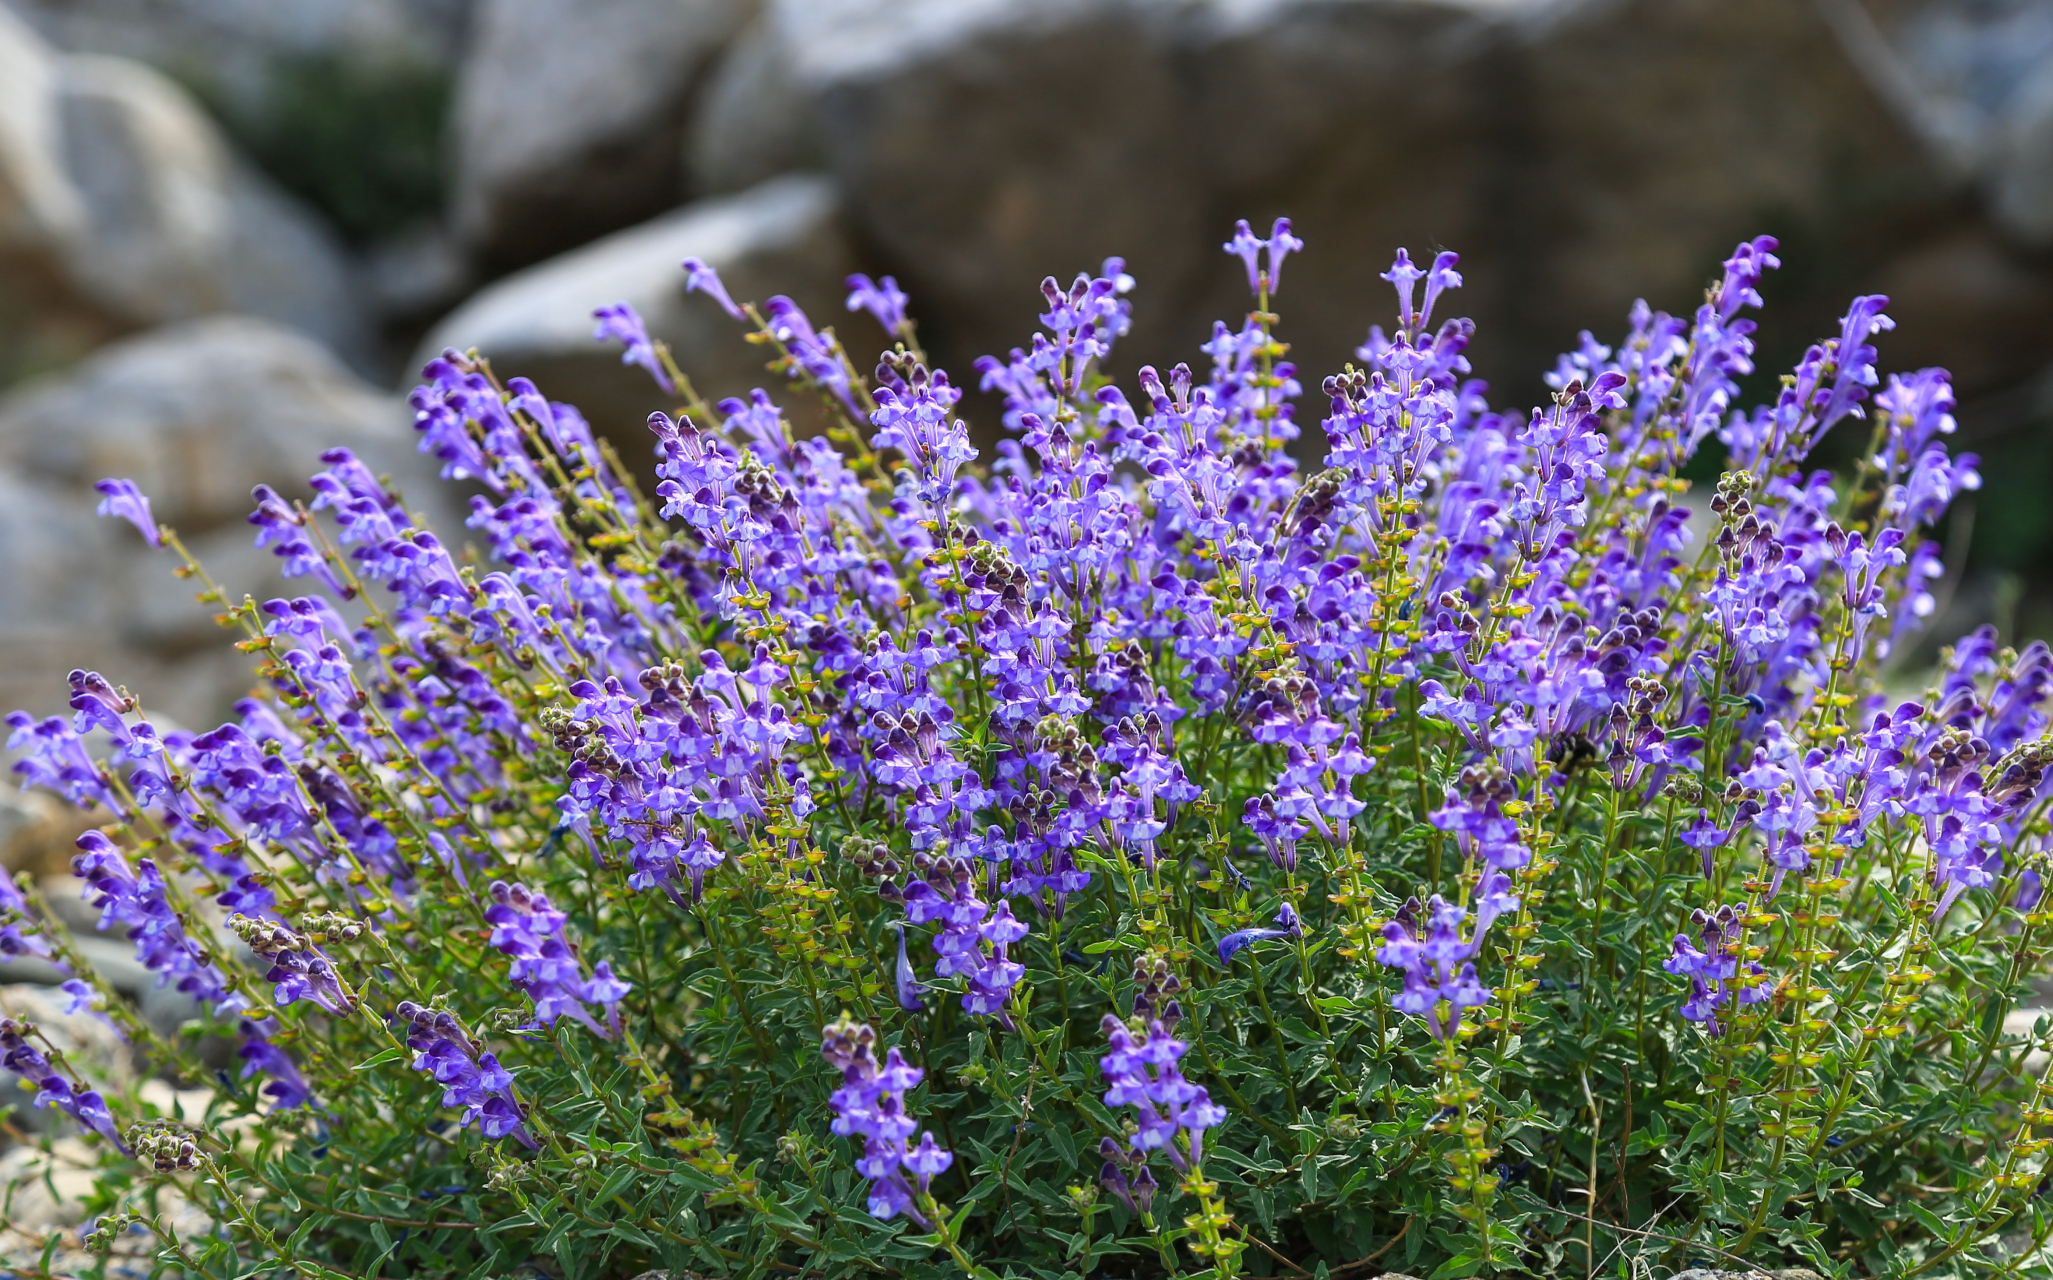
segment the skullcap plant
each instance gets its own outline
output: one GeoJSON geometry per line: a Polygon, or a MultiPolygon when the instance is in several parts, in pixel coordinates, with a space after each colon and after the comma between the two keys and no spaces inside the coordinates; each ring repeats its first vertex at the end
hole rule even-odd
{"type": "Polygon", "coordinates": [[[72,675],[69,718],[11,717],[20,774],[92,815],[75,864],[88,903],[205,1016],[169,1043],[125,1008],[29,892],[0,895],[0,950],[64,965],[77,1006],[116,1020],[154,1071],[216,1090],[205,1117],[164,1118],[138,1092],[90,1087],[21,1022],[0,1027],[6,1066],[105,1147],[97,1205],[125,1229],[154,1231],[165,1272],[198,1276],[767,1276],[1184,1277],[1647,1273],[1802,1264],[1828,1276],[2046,1274],[2053,1025],[2012,1016],[2047,951],[2051,654],[1979,631],[1947,648],[1921,694],[1884,685],[1934,606],[1937,520],[1978,474],[1957,454],[1947,374],[1877,372],[1884,299],[1862,297],[1759,406],[1740,404],[1773,239],[1741,243],[1689,315],[1635,306],[1615,347],[1584,334],[1537,407],[1493,400],[1469,374],[1455,254],[1391,265],[1396,312],[1310,394],[1278,333],[1281,265],[1302,244],[1285,221],[1231,238],[1253,305],[1184,364],[1115,381],[1105,363],[1132,314],[1124,264],[1042,287],[1041,333],[973,370],[1002,420],[973,434],[959,383],[929,361],[896,281],[849,280],[861,341],[815,325],[788,297],[738,303],[704,262],[686,277],[768,354],[769,388],[712,406],[624,304],[595,319],[676,405],[651,417],[653,493],[574,409],[474,352],[444,352],[411,397],[421,448],[475,492],[466,529],[434,530],[347,450],[327,452],[304,505],[260,486],[250,524],[299,594],[258,601],[218,586],[129,481],[105,481],[103,506],[169,552],[255,663],[256,691],[217,729],[173,729],[100,673],[72,675]],[[157,1206],[175,1188],[218,1225],[180,1236],[157,1206]],[[1808,461],[1834,429],[1866,440],[1839,473],[1808,461]],[[797,435],[779,397],[817,401],[826,434],[797,435]]]}

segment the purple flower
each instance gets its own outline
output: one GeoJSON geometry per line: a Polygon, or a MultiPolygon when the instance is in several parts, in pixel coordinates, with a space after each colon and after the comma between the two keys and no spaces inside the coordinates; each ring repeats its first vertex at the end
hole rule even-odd
{"type": "Polygon", "coordinates": [[[106,836],[95,830],[80,835],[75,843],[81,851],[73,860],[73,873],[83,880],[86,903],[101,910],[101,930],[116,925],[126,926],[126,935],[135,945],[136,960],[157,975],[158,986],[172,988],[226,1016],[247,1003],[232,991],[228,977],[213,963],[206,949],[190,937],[185,922],[167,900],[164,881],[153,859],[137,858],[134,869],[106,836]]]}
{"type": "Polygon", "coordinates": [[[259,484],[251,492],[258,505],[246,520],[259,529],[255,544],[258,548],[272,547],[273,553],[284,562],[281,571],[287,578],[313,574],[337,596],[348,600],[355,592],[335,576],[323,555],[305,531],[306,516],[289,505],[270,486],[259,484]]]}
{"type": "Polygon", "coordinates": [[[11,768],[23,777],[25,786],[41,786],[65,796],[74,804],[87,807],[110,798],[105,777],[86,751],[72,724],[57,716],[38,721],[21,711],[14,711],[5,718],[12,731],[6,743],[10,751],[27,751],[11,768]]]}
{"type": "Polygon", "coordinates": [[[742,309],[732,301],[717,272],[701,260],[695,257],[684,259],[682,265],[687,274],[687,292],[702,291],[712,298],[735,320],[745,320],[746,316],[742,309]]]}
{"type": "Polygon", "coordinates": [[[1258,941],[1301,936],[1304,930],[1300,919],[1292,904],[1286,900],[1275,918],[1278,928],[1251,927],[1232,932],[1222,937],[1217,948],[1222,965],[1229,965],[1233,956],[1258,941]]]}
{"type": "Polygon", "coordinates": [[[1487,866],[1504,872],[1523,867],[1531,858],[1530,849],[1524,843],[1515,820],[1503,813],[1503,806],[1518,798],[1518,786],[1503,769],[1477,764],[1464,770],[1456,787],[1448,789],[1446,806],[1428,816],[1432,825],[1455,836],[1457,845],[1464,853],[1478,858],[1487,866]]]}
{"type": "Polygon", "coordinates": [[[961,858],[928,859],[924,855],[915,863],[926,862],[924,877],[910,880],[902,892],[908,920],[915,925],[939,922],[942,926],[932,943],[939,957],[934,970],[941,977],[965,977],[968,987],[960,1003],[971,1015],[997,1017],[1001,1025],[1012,1026],[1005,1008],[1014,986],[1024,974],[1024,967],[1008,957],[1009,946],[1029,933],[1029,927],[1013,915],[1009,904],[1001,899],[994,908],[977,897],[973,866],[961,858]]]}
{"type": "Polygon", "coordinates": [[[27,903],[9,874],[0,869],[0,957],[11,959],[29,957],[48,960],[52,953],[50,945],[40,934],[41,925],[30,915],[27,903]]]}
{"type": "Polygon", "coordinates": [[[290,1109],[305,1105],[312,1095],[310,1087],[289,1055],[269,1040],[265,1024],[244,1018],[239,1024],[241,1042],[236,1052],[244,1064],[239,1078],[247,1079],[260,1074],[268,1079],[262,1091],[278,1109],[290,1109]]]}
{"type": "Polygon", "coordinates": [[[275,921],[262,921],[239,915],[231,917],[227,926],[248,945],[255,955],[272,963],[264,979],[274,983],[274,997],[280,1005],[287,1005],[306,998],[332,1013],[345,1014],[354,1009],[354,1002],[345,992],[331,960],[306,937],[275,921]]]}
{"type": "Polygon", "coordinates": [[[477,1123],[484,1137],[495,1140],[511,1136],[533,1150],[540,1147],[525,1125],[526,1113],[512,1092],[512,1077],[491,1052],[485,1051],[452,1015],[410,1001],[399,1004],[394,1016],[407,1023],[407,1045],[415,1051],[412,1068],[428,1074],[445,1087],[442,1106],[463,1108],[459,1127],[477,1123]]]}
{"type": "Polygon", "coordinates": [[[102,1095],[60,1074],[49,1059],[27,1039],[36,1032],[33,1024],[0,1017],[0,1064],[37,1090],[35,1101],[37,1107],[54,1107],[70,1116],[82,1126],[99,1134],[119,1149],[127,1151],[102,1095]]]}
{"type": "Polygon", "coordinates": [[[1761,980],[1764,972],[1759,965],[1749,962],[1742,967],[1734,953],[1742,930],[1739,909],[1727,904],[1714,913],[1697,910],[1690,916],[1697,935],[1676,934],[1671,956],[1662,966],[1669,973],[1690,979],[1691,988],[1680,1009],[1685,1018],[1704,1024],[1706,1031],[1715,1036],[1721,1032],[1718,1012],[1736,1002],[1741,1005],[1760,1003],[1772,994],[1771,985],[1761,980]]]}
{"type": "Polygon", "coordinates": [[[788,351],[792,364],[790,374],[794,379],[807,378],[834,395],[852,412],[856,410],[847,367],[831,330],[824,334],[815,330],[801,308],[788,296],[774,295],[764,304],[768,333],[788,351]]]}
{"type": "Polygon", "coordinates": [[[97,481],[94,487],[103,496],[97,507],[97,514],[101,516],[117,516],[131,521],[152,548],[161,546],[159,529],[153,517],[148,499],[133,480],[110,478],[97,481]]]}
{"type": "Polygon", "coordinates": [[[592,336],[598,341],[617,339],[626,344],[621,363],[642,365],[665,393],[674,393],[676,388],[663,368],[641,318],[627,302],[596,308],[593,314],[598,323],[592,336]]]}
{"type": "MultiPolygon", "coordinates": [[[[1460,935],[1468,913],[1434,896],[1423,907],[1413,898],[1383,930],[1384,944],[1375,954],[1379,962],[1403,972],[1403,989],[1391,998],[1394,1008],[1425,1018],[1434,1037],[1445,1041],[1458,1033],[1463,1010],[1488,1003],[1491,993],[1479,981],[1471,958],[1479,951],[1480,935],[1466,940],[1460,935]]],[[[1502,899],[1509,894],[1501,881],[1489,887],[1491,918],[1506,909],[1502,899]]]]}
{"type": "Polygon", "coordinates": [[[1139,1127],[1129,1140],[1130,1148],[1144,1159],[1152,1151],[1163,1150],[1177,1169],[1183,1170],[1202,1159],[1203,1131],[1224,1122],[1226,1110],[1212,1103],[1206,1090],[1186,1080],[1177,1064],[1189,1045],[1173,1037],[1160,1020],[1152,1021],[1138,1040],[1125,1024],[1108,1013],[1100,1023],[1111,1049],[1099,1062],[1107,1088],[1102,1101],[1109,1108],[1135,1107],[1139,1127]],[[1188,1153],[1179,1150],[1174,1140],[1180,1132],[1185,1138],[1188,1153]]]}
{"type": "Polygon", "coordinates": [[[1282,264],[1288,254],[1303,248],[1303,241],[1291,234],[1291,224],[1289,218],[1278,218],[1273,225],[1271,236],[1266,239],[1255,237],[1245,219],[1237,222],[1233,239],[1222,246],[1226,252],[1241,259],[1246,268],[1250,292],[1260,293],[1265,290],[1272,295],[1280,289],[1280,273],[1282,264]]]}
{"type": "Polygon", "coordinates": [[[910,1141],[919,1126],[906,1112],[904,1094],[919,1084],[925,1072],[906,1063],[896,1047],[889,1049],[881,1065],[875,1055],[876,1032],[866,1024],[855,1023],[845,1018],[823,1029],[822,1054],[842,1075],[843,1085],[830,1097],[833,1133],[862,1140],[864,1150],[855,1167],[871,1183],[868,1205],[871,1216],[884,1220],[903,1214],[925,1229],[934,1225],[922,1212],[917,1200],[929,1193],[930,1181],[953,1165],[953,1154],[938,1147],[929,1132],[915,1145],[910,1141]]]}
{"type": "Polygon", "coordinates": [[[1380,274],[1380,278],[1393,284],[1397,291],[1400,304],[1399,315],[1400,328],[1412,328],[1412,309],[1413,291],[1416,281],[1425,276],[1426,272],[1415,265],[1410,259],[1406,249],[1398,248],[1390,271],[1380,274]]]}
{"type": "Polygon", "coordinates": [[[1101,1140],[1100,1152],[1107,1157],[1100,1171],[1100,1184],[1123,1204],[1128,1211],[1137,1215],[1145,1215],[1151,1212],[1153,1200],[1159,1186],[1144,1158],[1119,1145],[1116,1140],[1108,1136],[1101,1140]]]}
{"type": "Polygon", "coordinates": [[[909,1012],[922,1012],[925,1007],[920,995],[921,985],[908,958],[903,924],[894,924],[893,929],[897,936],[897,957],[894,972],[894,995],[900,1007],[909,1012]]]}
{"type": "Polygon", "coordinates": [[[887,332],[895,336],[903,333],[910,322],[906,310],[908,297],[898,286],[894,278],[888,275],[874,282],[867,274],[858,273],[849,276],[845,282],[850,291],[847,300],[847,310],[867,310],[887,332]]]}
{"type": "Polygon", "coordinates": [[[580,962],[565,934],[566,916],[555,909],[546,895],[517,884],[495,881],[489,886],[493,905],[485,911],[492,946],[514,959],[509,977],[534,1002],[537,1020],[547,1026],[560,1016],[568,1015],[607,1039],[618,1030],[617,1003],[631,988],[602,963],[593,979],[584,978],[580,962]],[[601,1005],[608,1022],[604,1027],[586,1010],[587,1003],[601,1005]]]}

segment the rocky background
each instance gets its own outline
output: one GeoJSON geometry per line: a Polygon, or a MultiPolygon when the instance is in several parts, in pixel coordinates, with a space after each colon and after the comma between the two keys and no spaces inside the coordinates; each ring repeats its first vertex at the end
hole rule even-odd
{"type": "MultiPolygon", "coordinates": [[[[131,475],[236,592],[279,589],[242,521],[251,484],[308,475],[321,447],[348,443],[459,527],[412,447],[402,392],[413,369],[444,345],[481,347],[504,373],[528,373],[639,457],[655,390],[591,340],[591,308],[630,300],[712,394],[744,392],[762,372],[725,317],[682,291],[681,257],[705,257],[743,297],[788,291],[821,323],[839,319],[847,272],[891,273],[910,290],[929,347],[956,370],[1031,333],[1040,281],[1123,255],[1141,284],[1119,367],[1189,358],[1214,318],[1245,310],[1240,273],[1216,250],[1236,219],[1291,215],[1310,248],[1292,264],[1283,331],[1308,375],[1335,369],[1391,306],[1378,274],[1397,245],[1462,251],[1477,367],[1501,400],[1538,399],[1541,375],[1585,326],[1614,337],[1633,299],[1689,309],[1733,242],[1764,230],[1782,238],[1785,268],[1768,279],[1761,392],[1857,291],[1892,295],[1887,367],[1947,366],[1962,390],[1960,446],[1983,454],[1984,491],[1947,534],[1952,575],[1942,633],[1992,619],[2013,639],[2053,627],[2053,0],[0,0],[0,708],[59,711],[65,671],[95,665],[183,724],[210,722],[249,681],[202,609],[125,527],[93,517],[92,480],[131,475]]],[[[0,861],[55,873],[68,851],[71,821],[31,799],[0,798],[0,861]]],[[[77,1206],[48,1195],[0,1218],[62,1226],[77,1206]]],[[[37,1180],[52,1156],[0,1156],[0,1184],[37,1180]]],[[[0,987],[0,1003],[41,999],[33,987],[0,987]]],[[[125,1070],[118,1046],[98,1046],[107,1071],[125,1070]]]]}

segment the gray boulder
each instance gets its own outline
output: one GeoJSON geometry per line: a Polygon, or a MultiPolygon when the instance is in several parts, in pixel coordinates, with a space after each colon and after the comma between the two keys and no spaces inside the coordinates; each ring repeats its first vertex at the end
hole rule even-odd
{"type": "Polygon", "coordinates": [[[2001,122],[1989,178],[1992,210],[1998,223],[2021,242],[2037,248],[2053,247],[2053,61],[2047,62],[2031,80],[2001,122]]]}
{"type": "Polygon", "coordinates": [[[128,593],[129,571],[124,559],[136,551],[132,535],[124,542],[117,531],[95,518],[87,495],[57,490],[8,471],[0,471],[0,598],[8,603],[0,615],[0,711],[24,707],[39,715],[61,711],[66,703],[65,674],[77,666],[99,667],[117,675],[127,654],[119,637],[118,610],[128,593]]]}
{"type": "Polygon", "coordinates": [[[755,0],[612,0],[599,6],[566,0],[482,0],[474,16],[470,49],[460,72],[454,109],[455,215],[459,233],[484,260],[516,264],[534,261],[603,233],[638,222],[673,204],[681,195],[681,147],[689,98],[700,73],[748,17],[755,0]]]}
{"type": "MultiPolygon", "coordinates": [[[[1481,372],[1527,396],[1582,323],[1615,334],[1636,295],[1668,309],[1689,308],[1739,238],[1768,230],[1804,246],[1806,278],[1777,292],[1777,314],[1808,329],[1824,325],[1893,258],[1953,237],[1965,217],[1952,173],[1892,111],[1818,6],[1771,0],[1106,0],[767,0],[765,15],[716,80],[700,136],[717,137],[716,120],[821,149],[846,196],[853,233],[894,269],[949,364],[1020,343],[1033,331],[1041,276],[1067,277],[1120,253],[1139,282],[1134,330],[1121,362],[1187,359],[1215,316],[1235,321],[1248,307],[1240,269],[1217,251],[1237,216],[1265,226],[1287,212],[1308,244],[1281,297],[1285,336],[1306,373],[1332,371],[1395,305],[1378,276],[1396,246],[1459,248],[1472,285],[1453,304],[1479,321],[1473,356],[1481,372]]],[[[741,163],[708,144],[693,160],[709,176],[741,163]]],[[[2043,298],[2044,272],[2016,262],[2043,298]]]]}
{"type": "Polygon", "coordinates": [[[695,255],[719,270],[737,301],[788,293],[823,327],[842,318],[843,279],[854,266],[829,181],[815,176],[786,176],[739,194],[699,202],[503,279],[487,288],[436,325],[416,353],[417,366],[446,348],[478,348],[501,376],[526,375],[550,398],[576,404],[598,430],[613,437],[625,458],[638,461],[651,453],[644,425],[650,411],[677,407],[640,369],[622,366],[620,344],[594,342],[592,311],[600,306],[626,301],[642,316],[652,335],[665,341],[698,390],[712,401],[776,382],[763,368],[764,350],[744,341],[742,328],[704,295],[686,295],[682,258],[695,255]]]}
{"type": "Polygon", "coordinates": [[[1826,0],[1822,7],[1845,38],[1851,54],[1904,119],[1952,159],[1955,170],[1979,179],[1993,222],[2019,244],[2040,249],[2053,245],[2053,3],[2048,0],[1988,0],[1970,5],[1948,0],[1889,0],[1874,10],[1847,0],[1826,0]]]}
{"type": "MultiPolygon", "coordinates": [[[[73,840],[93,823],[93,816],[80,812],[56,796],[41,789],[14,789],[0,784],[0,874],[11,876],[25,870],[38,875],[66,867],[74,853],[73,840]]],[[[50,689],[27,690],[37,699],[48,698],[50,689]]]]}
{"type": "Polygon", "coordinates": [[[319,452],[334,445],[352,448],[375,470],[394,473],[411,496],[428,497],[433,470],[415,454],[410,412],[399,398],[367,385],[306,334],[250,316],[217,316],[173,326],[111,346],[64,375],[24,387],[0,403],[0,460],[45,480],[81,489],[110,474],[133,479],[150,495],[157,518],[193,534],[244,519],[252,486],[266,482],[286,493],[307,494],[303,478],[320,468],[319,452]]]}
{"type": "Polygon", "coordinates": [[[193,584],[173,578],[168,555],[150,555],[124,523],[95,518],[91,483],[108,475],[134,479],[151,498],[156,518],[176,528],[226,588],[258,597],[308,592],[308,579],[280,580],[274,557],[256,549],[246,522],[251,486],[267,482],[289,497],[311,497],[304,479],[321,468],[320,451],[347,446],[396,485],[433,525],[462,540],[461,505],[415,450],[409,411],[401,398],[366,385],[307,336],[252,317],[222,316],[172,326],[107,347],[68,373],[24,386],[0,403],[0,579],[11,605],[0,618],[0,704],[47,712],[62,705],[63,676],[73,666],[94,666],[145,697],[147,707],[187,723],[212,722],[253,683],[249,664],[192,598],[193,584]]]}
{"type": "Polygon", "coordinates": [[[340,252],[318,221],[238,161],[188,95],[160,73],[124,58],[57,54],[10,12],[0,8],[0,353],[0,381],[69,360],[107,338],[131,329],[233,309],[292,323],[346,353],[359,351],[365,331],[340,252]]]}
{"type": "Polygon", "coordinates": [[[786,172],[823,169],[827,161],[824,134],[809,103],[796,90],[790,54],[801,43],[782,28],[807,16],[797,7],[772,1],[736,39],[710,74],[691,118],[686,141],[685,167],[691,189],[700,196],[740,191],[786,172]]]}
{"type": "Polygon", "coordinates": [[[399,63],[446,64],[455,61],[469,0],[162,0],[8,0],[10,6],[59,49],[130,57],[199,84],[239,111],[261,110],[269,102],[276,80],[310,59],[334,58],[371,66],[399,63]]]}

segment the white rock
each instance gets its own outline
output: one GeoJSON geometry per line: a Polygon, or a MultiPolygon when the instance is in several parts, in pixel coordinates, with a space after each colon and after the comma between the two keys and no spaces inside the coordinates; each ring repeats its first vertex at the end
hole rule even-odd
{"type": "MultiPolygon", "coordinates": [[[[50,1142],[47,1151],[38,1146],[20,1146],[0,1155],[0,1268],[42,1274],[41,1254],[47,1237],[56,1236],[60,1244],[49,1264],[51,1275],[79,1276],[99,1265],[99,1259],[84,1250],[79,1229],[86,1224],[86,1207],[93,1192],[102,1149],[73,1137],[50,1142]]],[[[214,1232],[217,1224],[174,1187],[162,1187],[157,1194],[157,1217],[182,1239],[194,1239],[214,1232]]],[[[154,1235],[139,1227],[114,1240],[105,1273],[111,1276],[145,1275],[158,1243],[154,1235]]]]}
{"type": "Polygon", "coordinates": [[[288,496],[310,496],[304,479],[320,469],[319,452],[336,445],[353,449],[374,471],[392,474],[411,505],[462,541],[461,504],[417,450],[404,400],[360,381],[318,343],[270,321],[223,315],[172,326],[109,346],[68,373],[20,388],[0,401],[0,496],[0,526],[0,587],[16,605],[0,615],[0,707],[24,706],[43,714],[62,706],[63,675],[74,666],[93,667],[145,697],[145,707],[189,724],[214,724],[254,682],[250,665],[192,596],[195,584],[174,578],[170,556],[151,553],[124,523],[94,517],[93,481],[110,476],[135,479],[150,496],[158,519],[177,528],[227,588],[259,598],[307,593],[310,579],[281,580],[275,558],[256,549],[247,523],[252,485],[269,483],[288,496]]]}
{"type": "Polygon", "coordinates": [[[680,197],[680,149],[689,94],[702,69],[748,17],[755,0],[613,0],[596,5],[569,0],[482,0],[473,20],[471,47],[459,77],[452,130],[456,153],[455,207],[458,230],[485,258],[527,263],[598,234],[641,221],[680,197]]]}
{"type": "Polygon", "coordinates": [[[48,1153],[33,1146],[20,1146],[0,1155],[0,1200],[9,1238],[4,1241],[12,1253],[27,1241],[39,1241],[45,1233],[76,1227],[84,1221],[84,1203],[94,1189],[98,1151],[80,1138],[63,1138],[53,1142],[48,1153]]]}
{"type": "Polygon", "coordinates": [[[181,88],[141,63],[99,55],[57,55],[12,13],[0,8],[0,199],[0,334],[12,348],[0,364],[0,376],[64,360],[122,330],[226,310],[242,310],[295,324],[347,354],[361,349],[365,328],[339,250],[319,222],[235,159],[216,129],[181,88]]]}
{"type": "Polygon", "coordinates": [[[502,376],[529,375],[550,398],[577,404],[594,426],[613,436],[627,458],[642,458],[650,451],[643,426],[650,410],[676,407],[640,369],[620,366],[620,344],[594,342],[592,311],[625,300],[641,314],[653,335],[666,341],[687,374],[708,398],[745,394],[750,387],[774,382],[763,369],[761,349],[743,341],[742,328],[702,294],[686,295],[682,258],[698,256],[719,270],[737,301],[790,294],[820,327],[845,321],[843,280],[853,266],[829,181],[815,176],[786,176],[739,194],[702,201],[503,279],[482,291],[435,326],[416,354],[417,365],[447,347],[479,349],[502,376]]]}

